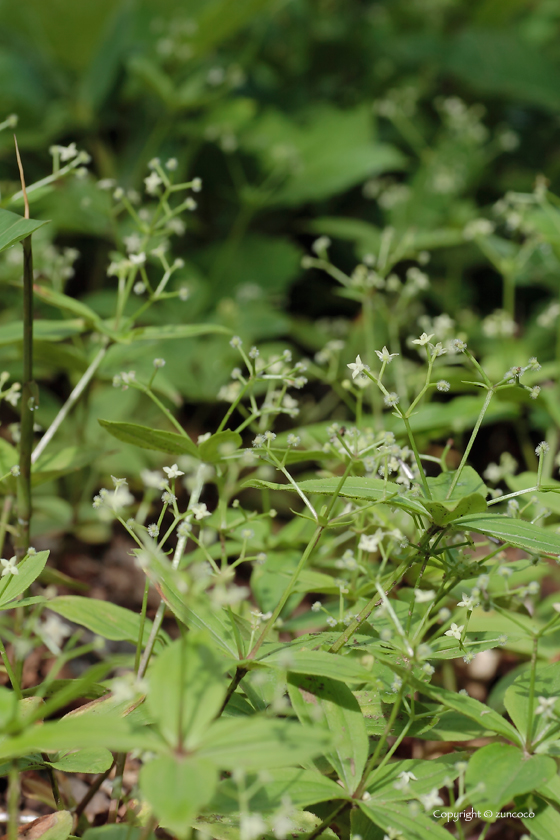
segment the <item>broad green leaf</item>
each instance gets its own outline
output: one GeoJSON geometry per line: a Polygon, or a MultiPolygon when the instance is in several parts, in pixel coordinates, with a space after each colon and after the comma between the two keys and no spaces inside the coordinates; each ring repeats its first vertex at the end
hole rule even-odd
{"type": "Polygon", "coordinates": [[[427,479],[432,499],[420,498],[421,502],[437,525],[444,527],[457,518],[470,514],[481,513],[487,509],[486,498],[488,490],[480,476],[470,467],[466,466],[462,471],[456,485],[448,499],[448,494],[455,476],[455,471],[450,471],[427,479]]]}
{"type": "MultiPolygon", "coordinates": [[[[419,500],[404,495],[400,486],[390,482],[386,483],[381,479],[349,476],[339,493],[340,498],[349,498],[361,501],[388,505],[402,509],[408,512],[425,516],[425,509],[419,500]]],[[[298,486],[308,495],[316,494],[332,496],[336,491],[341,480],[337,478],[327,478],[323,479],[309,479],[298,482],[298,486]]],[[[243,486],[295,492],[292,484],[279,484],[257,479],[248,479],[243,486]]]]}
{"type": "Polygon", "coordinates": [[[470,791],[470,801],[481,810],[490,809],[496,811],[512,800],[514,796],[530,792],[545,784],[556,774],[556,762],[552,758],[545,756],[528,756],[520,749],[512,745],[494,743],[478,749],[470,759],[466,774],[467,791],[470,791]],[[477,788],[481,782],[485,786],[482,791],[477,788]]]}
{"type": "Polygon", "coordinates": [[[224,676],[225,664],[208,644],[204,634],[192,632],[187,637],[175,641],[161,652],[148,672],[149,688],[147,706],[158,726],[160,732],[170,745],[185,744],[189,750],[194,747],[213,719],[218,715],[227,691],[229,680],[224,676]]]}
{"type": "MultiPolygon", "coordinates": [[[[59,321],[53,320],[45,320],[35,319],[33,328],[34,340],[53,341],[62,341],[69,337],[79,334],[85,331],[85,322],[81,319],[59,321]]],[[[12,321],[11,323],[0,326],[0,346],[12,345],[23,340],[23,321],[12,321]]]]}
{"type": "Polygon", "coordinates": [[[318,705],[324,717],[324,724],[333,737],[333,749],[324,754],[333,767],[349,793],[353,793],[361,781],[368,755],[369,744],[365,724],[359,704],[349,688],[343,683],[327,678],[289,674],[290,695],[295,709],[302,722],[309,722],[315,717],[311,711],[318,705]]]}
{"type": "Polygon", "coordinates": [[[215,722],[205,735],[198,749],[199,755],[212,761],[219,767],[226,770],[232,770],[239,767],[251,770],[268,769],[299,764],[325,752],[332,745],[332,737],[323,728],[302,726],[292,722],[255,717],[248,719],[221,719],[215,722]]]}
{"type": "Polygon", "coordinates": [[[522,819],[523,826],[530,832],[531,840],[557,840],[558,834],[558,826],[560,814],[560,810],[549,803],[543,798],[533,793],[524,796],[516,797],[516,811],[522,811],[528,814],[527,818],[522,819]]]}
{"type": "Polygon", "coordinates": [[[36,555],[28,557],[18,565],[18,574],[5,576],[0,578],[0,607],[10,603],[19,595],[27,590],[33,581],[41,574],[49,556],[49,551],[40,551],[36,555]]]}
{"type": "MultiPolygon", "coordinates": [[[[77,596],[69,595],[56,597],[48,602],[48,608],[68,620],[85,627],[94,633],[105,638],[117,641],[137,642],[140,629],[140,615],[107,601],[77,596]]],[[[146,619],[144,630],[144,641],[147,641],[151,626],[151,621],[146,619]]]]}
{"type": "Polygon", "coordinates": [[[179,838],[187,838],[191,832],[191,824],[201,808],[211,799],[218,780],[218,773],[216,768],[211,762],[180,755],[165,755],[144,764],[140,773],[140,788],[144,797],[150,804],[159,823],[179,838]]]}
{"type": "MultiPolygon", "coordinates": [[[[532,712],[533,728],[532,732],[534,741],[540,732],[547,726],[547,722],[534,713],[539,704],[538,698],[542,696],[546,698],[556,698],[560,696],[560,669],[556,663],[552,665],[537,663],[536,667],[534,689],[534,702],[532,712]]],[[[520,732],[526,733],[528,724],[530,682],[531,678],[530,671],[523,671],[506,691],[504,697],[504,705],[510,717],[520,732]]]]}
{"type": "Polygon", "coordinates": [[[152,429],[149,427],[137,424],[117,421],[111,421],[99,419],[99,424],[117,439],[144,449],[159,451],[177,455],[186,454],[199,458],[198,448],[188,436],[173,432],[152,429]]]}
{"type": "Polygon", "coordinates": [[[481,513],[461,517],[453,523],[453,528],[468,531],[472,531],[497,538],[502,541],[535,554],[549,554],[560,555],[560,534],[545,530],[542,526],[521,520],[498,514],[481,513]]]}
{"type": "Polygon", "coordinates": [[[178,619],[188,627],[207,631],[216,646],[229,656],[234,658],[238,657],[235,635],[224,611],[217,611],[208,603],[202,603],[201,598],[192,606],[187,606],[184,602],[170,585],[164,582],[161,586],[162,599],[167,603],[178,619]]]}
{"type": "Polygon", "coordinates": [[[131,826],[129,822],[120,824],[106,825],[87,829],[83,835],[84,840],[142,840],[155,840],[155,836],[152,832],[147,838],[143,837],[144,828],[131,826]]]}
{"type": "Polygon", "coordinates": [[[34,821],[31,826],[18,832],[18,837],[39,838],[42,840],[66,840],[70,834],[73,826],[73,817],[70,811],[62,810],[40,817],[34,821]]]}
{"type": "Polygon", "coordinates": [[[412,816],[408,813],[406,808],[398,803],[379,805],[369,802],[360,801],[359,806],[363,813],[382,829],[385,834],[396,831],[407,840],[449,840],[449,833],[434,820],[424,813],[419,813],[412,816]]]}
{"type": "Polygon", "coordinates": [[[230,454],[239,448],[242,443],[241,435],[234,431],[227,430],[213,434],[209,439],[199,443],[197,456],[202,461],[209,463],[216,463],[222,460],[223,457],[230,454]]]}
{"type": "Polygon", "coordinates": [[[38,229],[48,222],[30,219],[26,219],[19,215],[0,208],[0,252],[3,251],[21,241],[38,229]]]}
{"type": "Polygon", "coordinates": [[[138,341],[156,341],[188,338],[211,334],[231,334],[230,330],[218,324],[169,324],[167,325],[140,327],[132,330],[124,335],[120,336],[120,340],[126,343],[134,343],[138,341]]]}
{"type": "Polygon", "coordinates": [[[297,674],[324,677],[345,682],[369,682],[372,678],[372,674],[368,671],[355,660],[347,656],[329,653],[325,651],[305,649],[296,650],[291,646],[288,651],[284,648],[266,656],[259,660],[264,665],[268,665],[297,674]]]}
{"type": "MultiPolygon", "coordinates": [[[[200,834],[206,834],[214,840],[246,840],[247,833],[241,831],[240,824],[240,813],[226,817],[221,814],[210,814],[199,818],[193,823],[193,827],[199,830],[200,834]]],[[[304,840],[321,825],[322,819],[309,811],[295,811],[290,816],[290,828],[287,836],[292,840],[296,840],[300,837],[304,840]]],[[[330,828],[325,828],[320,834],[316,836],[316,840],[337,840],[338,835],[330,828]]],[[[277,840],[277,834],[271,829],[259,835],[260,840],[277,840]]]]}
{"type": "Polygon", "coordinates": [[[99,451],[93,448],[73,445],[52,453],[48,452],[37,461],[32,470],[32,484],[36,486],[55,479],[80,469],[96,460],[99,456],[99,451]]]}
{"type": "Polygon", "coordinates": [[[35,294],[44,301],[63,311],[69,312],[77,317],[82,319],[99,329],[100,323],[100,319],[98,314],[88,306],[82,302],[74,298],[57,291],[47,286],[35,285],[34,290],[35,294]]]}
{"type": "Polygon", "coordinates": [[[456,693],[452,691],[423,682],[410,674],[406,669],[394,664],[392,667],[401,678],[417,691],[440,703],[447,708],[452,709],[472,719],[478,724],[519,744],[523,743],[522,738],[513,726],[500,715],[481,702],[469,696],[456,693]]]}
{"type": "Polygon", "coordinates": [[[388,764],[380,771],[374,770],[371,775],[372,780],[366,787],[372,798],[388,801],[401,801],[427,794],[435,788],[439,789],[447,784],[447,780],[454,780],[459,774],[456,764],[464,757],[459,754],[454,753],[432,760],[401,760],[388,764]],[[398,787],[399,775],[403,772],[413,773],[416,779],[411,781],[408,788],[398,787]]]}
{"type": "MultiPolygon", "coordinates": [[[[517,501],[526,503],[531,498],[536,498],[541,506],[549,509],[556,514],[560,514],[560,486],[560,482],[550,479],[546,479],[546,487],[554,488],[557,492],[553,492],[533,491],[525,496],[519,497],[517,501]]],[[[517,491],[525,489],[533,488],[537,486],[538,480],[537,473],[531,472],[524,472],[514,476],[509,476],[505,478],[508,488],[512,491],[517,491]]]]}
{"type": "Polygon", "coordinates": [[[49,764],[56,769],[68,773],[102,773],[109,769],[113,762],[113,757],[110,751],[104,748],[94,748],[72,751],[56,756],[49,764]]]}
{"type": "MultiPolygon", "coordinates": [[[[301,808],[321,802],[328,802],[348,797],[344,790],[332,780],[316,770],[297,768],[281,768],[268,770],[266,781],[260,786],[256,785],[258,776],[248,776],[246,780],[246,790],[254,789],[254,793],[250,796],[248,807],[250,811],[266,813],[280,808],[285,797],[289,797],[294,808],[301,808]]],[[[235,813],[239,810],[238,788],[231,779],[226,779],[220,783],[212,800],[208,806],[208,812],[224,814],[235,813]]]]}
{"type": "Polygon", "coordinates": [[[100,713],[96,718],[96,725],[92,726],[91,715],[72,716],[53,722],[46,722],[39,726],[33,726],[21,735],[0,740],[0,760],[26,755],[30,752],[55,752],[86,748],[96,748],[103,747],[117,751],[127,751],[135,749],[143,749],[161,753],[166,747],[160,739],[145,728],[133,728],[127,720],[120,717],[114,712],[100,713]]]}

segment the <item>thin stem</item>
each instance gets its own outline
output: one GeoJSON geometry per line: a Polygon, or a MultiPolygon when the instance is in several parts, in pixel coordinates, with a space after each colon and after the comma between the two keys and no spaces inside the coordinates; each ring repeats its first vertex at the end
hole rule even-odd
{"type": "Polygon", "coordinates": [[[290,581],[271,616],[267,621],[257,640],[248,655],[247,659],[254,659],[269,631],[276,621],[289,598],[292,593],[300,574],[313,551],[318,543],[325,526],[320,526],[315,529],[314,533],[305,550],[294,572],[290,581]]]}
{"type": "Polygon", "coordinates": [[[50,426],[33,452],[31,459],[32,463],[36,462],[56,433],[58,429],[80,397],[96,372],[108,349],[108,339],[105,344],[99,351],[72,391],[50,426]]]}
{"type": "Polygon", "coordinates": [[[0,516],[0,555],[3,555],[5,537],[13,501],[13,496],[6,496],[3,503],[2,512],[0,516]]]}
{"type": "Polygon", "coordinates": [[[142,650],[142,646],[146,616],[149,591],[150,587],[150,582],[148,578],[146,578],[140,618],[140,624],[135,657],[135,672],[138,673],[142,650]]]}
{"type": "Polygon", "coordinates": [[[532,748],[532,738],[534,722],[534,717],[533,713],[534,705],[536,670],[539,637],[536,633],[533,639],[533,650],[532,650],[529,692],[527,716],[526,751],[530,752],[532,748]]]}
{"type": "Polygon", "coordinates": [[[17,762],[13,761],[10,768],[9,777],[8,800],[8,813],[9,817],[8,826],[8,840],[17,840],[18,834],[18,809],[20,794],[20,780],[17,762]]]}
{"type": "Polygon", "coordinates": [[[21,687],[12,667],[2,639],[0,637],[0,655],[14,691],[18,699],[22,699],[21,687]]]}
{"type": "Polygon", "coordinates": [[[108,777],[114,766],[114,762],[104,773],[100,774],[92,784],[84,796],[77,805],[74,813],[77,821],[82,814],[89,803],[98,791],[103,783],[108,777]]]}
{"type": "Polygon", "coordinates": [[[412,431],[408,417],[404,415],[400,415],[405,425],[411,447],[413,451],[419,472],[423,490],[427,498],[432,499],[431,494],[421,460],[412,431]]]}
{"type": "Polygon", "coordinates": [[[458,468],[455,473],[452,483],[447,494],[447,498],[450,498],[457,484],[463,469],[465,465],[481,425],[485,414],[488,408],[494,392],[492,389],[488,389],[486,397],[475,426],[472,433],[460,463],[458,468]]]}

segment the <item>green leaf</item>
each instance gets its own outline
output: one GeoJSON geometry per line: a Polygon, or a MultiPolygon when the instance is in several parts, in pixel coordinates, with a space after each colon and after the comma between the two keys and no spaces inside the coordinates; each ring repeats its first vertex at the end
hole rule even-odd
{"type": "Polygon", "coordinates": [[[0,208],[0,252],[3,251],[21,241],[38,229],[47,223],[47,221],[39,221],[31,219],[26,219],[5,209],[0,208]]]}
{"type": "Polygon", "coordinates": [[[386,804],[382,806],[367,802],[359,801],[359,806],[363,813],[368,817],[387,834],[392,830],[397,831],[408,840],[449,840],[449,833],[435,821],[430,819],[426,814],[420,813],[410,816],[405,808],[396,803],[392,807],[386,804]]]}
{"type": "MultiPolygon", "coordinates": [[[[82,333],[86,330],[85,322],[81,319],[59,321],[53,320],[44,320],[36,319],[34,322],[34,340],[39,341],[62,341],[69,337],[82,333]]],[[[23,321],[13,321],[8,324],[0,325],[0,346],[6,346],[23,341],[23,321]]]]}
{"type": "Polygon", "coordinates": [[[4,584],[6,577],[0,578],[0,607],[10,603],[19,595],[27,590],[31,584],[41,573],[46,564],[50,552],[46,550],[29,557],[18,565],[18,575],[8,575],[7,584],[4,584]]]}
{"type": "Polygon", "coordinates": [[[173,432],[152,429],[148,427],[133,423],[98,419],[99,424],[104,428],[114,437],[126,443],[132,444],[144,449],[160,451],[176,455],[186,454],[199,458],[199,451],[197,447],[189,437],[173,432]]]}
{"type": "Polygon", "coordinates": [[[552,758],[545,756],[528,756],[520,749],[512,745],[494,743],[478,749],[470,759],[466,775],[466,785],[472,803],[481,810],[488,809],[496,811],[512,800],[514,796],[532,791],[543,785],[556,774],[556,762],[552,758]],[[480,783],[484,785],[483,791],[477,790],[480,783]]]}
{"type": "Polygon", "coordinates": [[[479,701],[469,696],[456,693],[452,691],[423,682],[410,674],[410,672],[394,663],[391,668],[404,680],[417,691],[440,703],[447,708],[452,709],[473,720],[479,725],[521,745],[522,738],[513,726],[495,711],[479,701]]]}
{"type": "Polygon", "coordinates": [[[289,674],[290,696],[299,718],[304,722],[309,722],[317,717],[310,712],[317,705],[321,710],[326,728],[333,734],[334,748],[325,755],[350,794],[354,793],[361,780],[368,756],[369,742],[363,715],[357,700],[345,684],[331,679],[289,674]]]}
{"type": "MultiPolygon", "coordinates": [[[[199,830],[200,834],[206,834],[214,840],[246,840],[247,833],[240,830],[240,813],[229,816],[224,816],[220,814],[212,814],[200,817],[193,823],[193,827],[199,830]]],[[[298,811],[290,813],[290,821],[291,825],[287,836],[293,840],[300,838],[304,840],[321,825],[322,819],[309,811],[298,811]]],[[[324,828],[320,834],[316,836],[316,840],[337,840],[337,835],[329,828],[324,828]]],[[[263,840],[276,840],[276,835],[271,829],[258,836],[263,840]]]]}
{"type": "Polygon", "coordinates": [[[436,524],[443,527],[459,517],[470,514],[481,513],[487,509],[486,498],[488,490],[480,476],[471,467],[465,466],[462,471],[456,485],[448,499],[448,494],[457,471],[451,471],[441,474],[435,478],[429,477],[427,481],[432,496],[431,500],[423,498],[419,499],[436,524]]]}
{"type": "MultiPolygon", "coordinates": [[[[350,498],[365,502],[385,504],[402,509],[408,512],[425,516],[425,509],[419,500],[404,495],[399,485],[390,482],[386,483],[381,479],[349,476],[339,493],[340,498],[350,498]]],[[[316,494],[332,496],[336,491],[340,482],[340,478],[327,478],[323,479],[309,479],[298,482],[298,485],[306,495],[316,494]]],[[[279,484],[257,479],[249,479],[242,486],[296,492],[291,484],[279,484]]]]}
{"type": "Polygon", "coordinates": [[[172,586],[165,582],[161,586],[162,597],[177,617],[181,621],[188,627],[207,631],[216,646],[230,657],[237,658],[238,654],[234,633],[231,624],[228,620],[225,612],[216,610],[208,603],[203,603],[200,599],[191,607],[186,605],[183,599],[179,597],[172,586]]]}
{"type": "Polygon", "coordinates": [[[332,738],[324,729],[301,726],[292,722],[254,717],[244,720],[239,718],[229,719],[221,719],[215,722],[203,738],[198,750],[199,755],[212,761],[222,769],[231,770],[240,767],[250,770],[260,770],[299,764],[325,752],[331,746],[332,738]]]}
{"type": "Polygon", "coordinates": [[[121,341],[127,343],[133,343],[143,340],[155,341],[190,338],[211,334],[231,334],[231,330],[218,324],[167,324],[169,325],[138,327],[125,334],[120,336],[121,341]]]}
{"type": "Polygon", "coordinates": [[[73,816],[68,810],[59,811],[40,817],[32,823],[32,828],[30,827],[23,831],[18,832],[18,836],[38,838],[41,840],[66,840],[70,834],[73,826],[73,816]]]}
{"type": "Polygon", "coordinates": [[[155,835],[151,832],[146,839],[143,836],[143,828],[131,826],[128,822],[119,824],[100,826],[87,829],[83,835],[84,840],[139,840],[143,838],[143,840],[155,840],[155,835]]]}
{"type": "Polygon", "coordinates": [[[455,765],[463,758],[460,754],[454,753],[432,760],[401,760],[387,765],[380,771],[376,768],[372,774],[372,781],[366,787],[372,798],[388,801],[404,801],[411,799],[411,792],[416,797],[427,794],[435,788],[439,789],[447,784],[448,779],[453,780],[458,777],[459,771],[455,765]],[[403,789],[395,786],[402,772],[412,773],[416,777],[416,781],[411,781],[409,789],[403,789]]]}
{"type": "Polygon", "coordinates": [[[169,755],[157,758],[145,764],[140,773],[140,788],[144,797],[153,809],[155,815],[162,826],[180,838],[187,838],[191,832],[191,824],[202,807],[212,798],[218,779],[218,773],[216,767],[208,761],[182,756],[169,755]]]}
{"type": "MultiPolygon", "coordinates": [[[[301,808],[321,802],[328,802],[348,797],[344,790],[332,780],[316,770],[297,768],[279,768],[267,771],[267,778],[263,785],[256,785],[258,776],[248,776],[246,780],[246,790],[254,789],[248,803],[248,810],[265,813],[279,809],[287,795],[295,808],[301,808]]],[[[207,809],[212,813],[226,814],[239,812],[238,786],[230,779],[226,779],[220,783],[212,800],[207,809]]]]}
{"type": "Polygon", "coordinates": [[[557,840],[558,834],[558,825],[560,813],[558,808],[550,804],[544,799],[533,793],[524,796],[516,797],[516,810],[529,814],[527,818],[522,819],[523,826],[530,832],[531,840],[557,840]]]}
{"type": "Polygon", "coordinates": [[[165,739],[171,744],[186,744],[189,749],[193,747],[219,711],[225,698],[229,681],[224,677],[225,663],[207,643],[204,633],[190,632],[187,637],[175,641],[161,652],[148,672],[150,689],[147,698],[147,706],[165,739]]]}
{"type": "MultiPolygon", "coordinates": [[[[504,705],[510,717],[520,732],[526,733],[528,725],[530,681],[531,677],[530,670],[520,674],[506,691],[504,697],[504,705]]],[[[560,696],[560,670],[557,664],[550,665],[538,663],[535,672],[534,697],[534,705],[532,710],[533,724],[533,740],[537,738],[540,731],[547,725],[545,720],[535,715],[535,709],[538,705],[538,697],[543,696],[547,698],[560,696]]]]}
{"type": "MultiPolygon", "coordinates": [[[[110,640],[121,641],[137,642],[140,630],[140,616],[132,611],[107,601],[79,596],[68,595],[55,597],[48,602],[48,608],[68,620],[85,627],[94,633],[110,640]]],[[[151,621],[146,619],[144,630],[144,642],[147,641],[151,627],[151,621]]]]}
{"type": "Polygon", "coordinates": [[[284,648],[266,656],[259,660],[263,664],[289,671],[290,673],[324,677],[345,682],[369,682],[372,677],[371,673],[364,668],[355,660],[347,656],[329,653],[325,651],[304,649],[296,650],[291,646],[288,651],[284,648]]]}
{"type": "Polygon", "coordinates": [[[74,445],[62,449],[57,452],[50,452],[41,457],[32,469],[32,485],[36,486],[55,479],[81,469],[96,460],[100,452],[90,447],[86,448],[82,446],[74,445]]]}
{"type": "Polygon", "coordinates": [[[241,435],[236,432],[229,430],[214,433],[208,440],[202,441],[198,447],[198,456],[201,461],[208,463],[218,463],[226,456],[238,449],[242,443],[241,435]]]}
{"type": "Polygon", "coordinates": [[[58,770],[68,773],[102,773],[109,769],[113,762],[113,757],[110,751],[104,748],[88,749],[78,750],[59,755],[48,764],[58,770]]]}
{"type": "Polygon", "coordinates": [[[498,514],[472,514],[453,521],[453,528],[468,531],[472,531],[497,538],[502,541],[535,554],[549,554],[560,555],[560,535],[546,530],[539,525],[498,514]]]}
{"type": "Polygon", "coordinates": [[[101,321],[98,314],[88,306],[82,302],[46,286],[35,285],[34,291],[37,296],[47,303],[63,311],[72,313],[79,318],[83,318],[87,322],[99,328],[101,321]]]}

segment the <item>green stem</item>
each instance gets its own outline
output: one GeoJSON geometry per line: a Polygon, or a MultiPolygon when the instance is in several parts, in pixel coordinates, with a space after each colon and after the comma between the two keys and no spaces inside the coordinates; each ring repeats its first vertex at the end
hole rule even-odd
{"type": "Polygon", "coordinates": [[[20,780],[17,762],[13,761],[10,768],[9,777],[8,800],[8,832],[7,836],[8,840],[17,840],[18,834],[18,809],[20,794],[20,780]]]}
{"type": "Polygon", "coordinates": [[[108,339],[105,339],[105,343],[82,376],[53,421],[41,439],[39,443],[33,452],[31,460],[35,463],[54,436],[58,429],[80,397],[93,377],[107,352],[108,348],[108,339]]]}
{"type": "Polygon", "coordinates": [[[419,472],[422,485],[425,496],[429,499],[431,499],[431,493],[429,488],[424,470],[409,421],[408,417],[402,414],[401,413],[401,418],[404,422],[411,447],[413,451],[419,472]]]}
{"type": "Polygon", "coordinates": [[[21,687],[12,667],[2,639],[0,637],[0,655],[14,691],[18,699],[22,699],[21,687]]]}
{"type": "Polygon", "coordinates": [[[31,487],[31,461],[33,442],[34,409],[36,404],[36,387],[33,381],[33,258],[30,236],[23,240],[23,376],[21,406],[21,422],[19,452],[19,474],[17,482],[17,507],[18,527],[17,552],[20,557],[25,554],[29,546],[29,535],[32,510],[31,487]]]}
{"type": "Polygon", "coordinates": [[[250,659],[254,659],[269,631],[276,621],[293,591],[299,577],[313,551],[318,543],[325,526],[318,526],[315,530],[294,572],[290,581],[271,616],[267,621],[253,647],[246,658],[250,659]]]}
{"type": "Polygon", "coordinates": [[[136,674],[138,673],[140,662],[146,617],[148,598],[150,586],[150,582],[148,578],[146,578],[141,611],[139,633],[137,643],[135,659],[135,665],[134,669],[136,674]]]}
{"type": "Polygon", "coordinates": [[[488,389],[486,397],[475,426],[472,433],[460,463],[458,468],[455,473],[453,480],[446,497],[448,499],[450,498],[457,484],[463,469],[469,456],[471,450],[480,428],[485,414],[488,408],[494,392],[492,389],[488,389]]]}
{"type": "Polygon", "coordinates": [[[539,637],[536,633],[533,639],[533,648],[532,652],[528,703],[527,720],[526,745],[526,751],[530,753],[532,746],[532,739],[534,723],[534,717],[533,713],[534,705],[536,670],[539,637]]]}

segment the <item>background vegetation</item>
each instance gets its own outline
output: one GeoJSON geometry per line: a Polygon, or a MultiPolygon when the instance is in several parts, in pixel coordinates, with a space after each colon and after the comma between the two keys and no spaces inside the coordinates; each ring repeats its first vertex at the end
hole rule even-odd
{"type": "MultiPolygon", "coordinates": [[[[465,341],[491,381],[500,382],[513,365],[524,369],[527,388],[498,391],[470,452],[470,463],[499,493],[553,484],[559,473],[560,247],[558,116],[560,105],[560,8],[552,1],[379,0],[131,0],[78,3],[67,0],[0,2],[0,118],[18,114],[17,131],[34,219],[48,222],[33,233],[36,291],[35,372],[40,398],[34,417],[37,434],[48,429],[102,347],[104,351],[90,382],[54,437],[35,489],[32,543],[52,552],[40,582],[131,608],[157,615],[155,589],[145,595],[142,575],[131,587],[128,548],[112,513],[92,508],[92,497],[115,476],[126,476],[145,522],[155,495],[141,472],[162,468],[161,447],[141,448],[97,421],[134,422],[166,431],[180,426],[194,440],[216,429],[233,399],[231,371],[241,361],[232,334],[269,359],[286,351],[307,366],[304,386],[278,412],[277,434],[310,427],[303,446],[314,453],[293,467],[297,479],[343,474],[317,454],[328,444],[333,422],[347,424],[363,411],[376,430],[398,430],[381,397],[353,392],[346,365],[360,355],[373,371],[382,346],[401,356],[388,370],[402,405],[410,405],[426,378],[412,340],[425,332],[450,349],[452,339],[465,341]],[[188,187],[169,211],[163,206],[164,226],[143,233],[168,177],[188,187]],[[134,288],[124,285],[123,262],[145,252],[134,288]],[[137,312],[171,265],[164,293],[154,306],[137,312]],[[130,387],[130,370],[147,387],[130,387]],[[153,359],[166,361],[153,380],[153,359]]],[[[450,387],[431,390],[414,424],[417,446],[433,460],[457,468],[481,408],[478,387],[450,354],[438,374],[450,387]]],[[[0,253],[0,366],[14,383],[23,378],[21,248],[0,253]]],[[[0,405],[0,458],[4,504],[0,527],[5,546],[16,544],[11,521],[19,409],[14,391],[0,405]]],[[[449,690],[469,685],[479,700],[532,653],[525,643],[507,645],[485,676],[445,662],[436,677],[449,690]]],[[[24,213],[10,129],[0,133],[0,188],[3,208],[24,213]]],[[[262,495],[246,490],[243,503],[268,515],[272,501],[279,514],[268,535],[295,525],[285,495],[259,484],[262,495]]],[[[310,609],[316,591],[309,583],[283,615],[293,635],[319,627],[310,609]]],[[[282,591],[257,572],[237,574],[263,615],[273,610],[282,591]]],[[[560,509],[551,492],[524,511],[556,535],[560,509]]],[[[41,684],[52,650],[34,635],[37,660],[24,674],[24,689],[41,684]]],[[[558,569],[543,565],[543,594],[551,597],[542,627],[550,620],[558,569]]],[[[247,423],[245,446],[269,428],[261,417],[247,423]]],[[[192,491],[195,471],[180,463],[188,477],[176,494],[184,502],[192,491]]],[[[402,757],[427,757],[409,736],[403,738],[402,757]]],[[[212,511],[225,488],[217,482],[202,498],[212,511]]],[[[278,481],[270,462],[256,469],[254,480],[278,481]]],[[[516,837],[524,829],[515,821],[489,837],[516,837]]],[[[14,644],[13,612],[7,612],[5,641],[14,644]]],[[[353,827],[354,833],[376,840],[378,828],[353,827]]],[[[248,407],[234,413],[234,429],[251,416],[248,407]]],[[[317,823],[300,829],[311,831],[328,815],[316,807],[317,823]]],[[[557,655],[552,642],[543,654],[543,664],[557,655]]],[[[346,838],[351,830],[343,820],[335,829],[346,838]]],[[[254,385],[259,400],[267,394],[263,381],[254,385]]],[[[513,563],[527,546],[514,542],[513,563]]],[[[516,609],[533,614],[520,595],[516,609]]],[[[285,538],[295,552],[299,535],[285,538]]],[[[248,618],[249,601],[238,613],[248,618]]]]}

